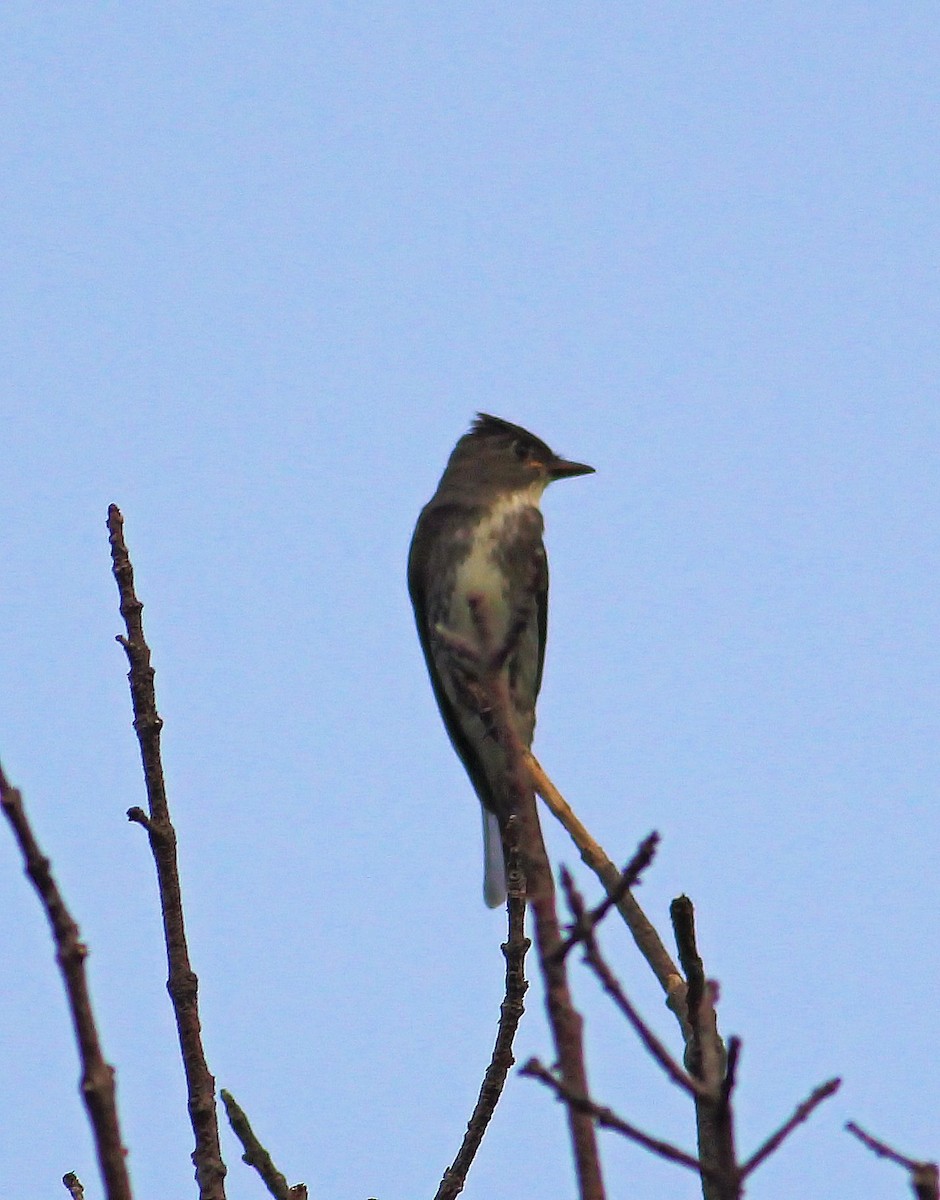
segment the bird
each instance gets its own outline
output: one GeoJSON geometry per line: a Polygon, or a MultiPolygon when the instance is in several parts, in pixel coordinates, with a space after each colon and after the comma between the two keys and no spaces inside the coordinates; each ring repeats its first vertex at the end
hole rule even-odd
{"type": "Polygon", "coordinates": [[[482,663],[493,662],[507,683],[511,718],[516,733],[526,748],[531,747],[535,726],[535,707],[542,680],[547,628],[548,566],[543,539],[544,522],[539,506],[545,488],[553,481],[594,473],[594,467],[562,458],[527,429],[495,416],[479,412],[467,433],[456,444],[433,496],[419,514],[408,556],[408,586],[423,655],[444,726],[482,805],[484,841],[484,900],[491,909],[504,903],[506,895],[505,858],[497,813],[511,811],[506,755],[480,696],[479,677],[482,663]]]}

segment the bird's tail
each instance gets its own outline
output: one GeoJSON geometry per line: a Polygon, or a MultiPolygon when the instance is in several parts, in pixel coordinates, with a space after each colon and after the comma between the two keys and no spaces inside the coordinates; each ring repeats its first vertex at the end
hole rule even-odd
{"type": "Polygon", "coordinates": [[[502,839],[498,821],[495,814],[483,808],[484,857],[484,896],[486,904],[493,909],[505,903],[507,890],[505,864],[502,839]]]}

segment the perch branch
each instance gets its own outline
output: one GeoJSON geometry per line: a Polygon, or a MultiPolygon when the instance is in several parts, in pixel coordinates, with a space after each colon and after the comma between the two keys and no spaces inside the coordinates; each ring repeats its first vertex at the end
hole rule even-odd
{"type": "Polygon", "coordinates": [[[524,997],[528,986],[524,971],[524,959],[530,944],[524,933],[525,899],[525,884],[520,862],[517,818],[511,816],[507,825],[508,936],[501,948],[505,959],[505,994],[500,1009],[500,1017],[494,1049],[460,1148],[452,1164],[445,1172],[434,1200],[452,1200],[462,1191],[468,1172],[502,1092],[508,1072],[515,1062],[512,1052],[513,1039],[524,1009],[524,997]]]}
{"type": "MultiPolygon", "coordinates": [[[[667,1003],[679,1022],[684,1038],[688,1037],[685,998],[685,981],[654,927],[631,892],[627,889],[617,901],[616,905],[638,948],[658,980],[666,996],[667,1003]]],[[[572,838],[584,862],[595,874],[610,897],[618,893],[622,877],[621,872],[586,828],[553,783],[531,751],[525,750],[525,761],[535,790],[572,838]]]]}
{"type": "MultiPolygon", "coordinates": [[[[532,781],[526,761],[527,750],[515,728],[507,675],[501,668],[509,659],[524,626],[516,620],[501,643],[497,642],[484,596],[469,597],[470,614],[477,633],[477,645],[471,651],[447,630],[437,629],[438,636],[473,666],[476,679],[471,693],[476,693],[479,717],[489,726],[505,754],[505,778],[510,810],[497,813],[505,845],[509,836],[509,817],[517,817],[519,848],[524,870],[527,899],[534,917],[535,939],[544,986],[546,1008],[562,1079],[574,1094],[589,1094],[583,1048],[583,1021],[572,1002],[564,959],[557,951],[563,940],[558,918],[553,877],[540,826],[532,781]]],[[[591,1117],[569,1106],[568,1121],[581,1200],[603,1200],[605,1194],[595,1131],[591,1117]]]]}

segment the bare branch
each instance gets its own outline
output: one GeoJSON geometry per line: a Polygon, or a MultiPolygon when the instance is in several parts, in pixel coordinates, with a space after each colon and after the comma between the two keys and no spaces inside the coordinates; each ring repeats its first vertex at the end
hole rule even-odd
{"type": "Polygon", "coordinates": [[[868,1133],[854,1122],[848,1122],[845,1128],[877,1155],[902,1166],[910,1172],[910,1181],[913,1192],[917,1200],[940,1200],[940,1172],[936,1163],[916,1160],[902,1154],[887,1144],[868,1133]]]}
{"type": "MultiPolygon", "coordinates": [[[[629,929],[638,948],[658,980],[667,998],[667,1003],[679,1022],[684,1038],[688,1037],[685,1013],[685,981],[658,934],[629,889],[619,899],[616,906],[629,929]]],[[[531,751],[525,750],[525,760],[534,788],[574,841],[585,864],[594,872],[609,895],[616,892],[621,882],[621,873],[583,824],[555,786],[531,751]]]]}
{"type": "Polygon", "coordinates": [[[494,1049],[461,1146],[452,1164],[445,1172],[434,1200],[451,1200],[462,1191],[467,1175],[503,1090],[508,1072],[515,1061],[512,1052],[513,1039],[524,1009],[524,997],[528,986],[524,972],[524,958],[531,944],[524,934],[525,896],[525,880],[521,869],[518,842],[518,820],[512,816],[507,824],[508,938],[501,948],[505,959],[505,991],[494,1049]]]}
{"type": "MultiPolygon", "coordinates": [[[[501,728],[514,748],[510,754],[520,821],[520,839],[525,865],[527,894],[535,920],[535,937],[544,984],[547,1011],[563,1079],[573,1092],[587,1094],[588,1088],[583,1049],[583,1020],[574,1006],[568,985],[565,961],[556,952],[563,939],[556,909],[554,881],[538,818],[534,795],[527,785],[520,743],[510,722],[502,719],[501,728]]],[[[569,1106],[568,1112],[581,1198],[585,1200],[602,1200],[605,1194],[595,1134],[592,1123],[583,1113],[569,1106]]],[[[499,707],[501,718],[507,711],[507,704],[499,707]]]]}
{"type": "Polygon", "coordinates": [[[604,958],[594,935],[594,913],[584,913],[583,901],[569,874],[563,867],[562,881],[569,904],[575,917],[574,930],[581,930],[581,937],[585,945],[585,960],[600,981],[601,985],[630,1023],[651,1055],[671,1080],[692,1096],[707,1094],[703,1084],[684,1070],[649,1027],[626,995],[621,985],[604,958]]]}
{"type": "Polygon", "coordinates": [[[188,1091],[188,1106],[195,1139],[193,1158],[201,1200],[224,1200],[225,1167],[221,1157],[215,1098],[215,1081],[208,1068],[202,1044],[198,1007],[198,980],[190,965],[186,939],[176,847],[176,834],[170,819],[161,760],[160,739],[162,720],[157,712],[150,652],[144,636],[141,614],[143,606],[135,593],[133,571],[123,533],[123,517],[116,505],[109,506],[108,521],[113,568],[127,635],[116,637],[126,652],[130,668],[128,677],[148,799],[149,817],[141,822],[142,810],[132,808],[127,816],[146,828],[156,867],[168,962],[168,989],[174,1010],[188,1091]]]}
{"type": "MultiPolygon", "coordinates": [[[[24,860],[26,873],[33,885],[45,910],[52,931],[76,1036],[82,1068],[80,1088],[94,1136],[99,1165],[108,1200],[131,1200],[132,1194],[117,1112],[114,1071],[104,1058],[93,1013],[85,970],[87,948],[81,940],[79,928],[68,909],[53,877],[49,859],[42,853],[26,815],[20,791],[12,786],[0,766],[0,804],[17,840],[24,860]]],[[[80,1190],[76,1176],[65,1176],[62,1183],[71,1177],[80,1190]]]]}
{"type": "Polygon", "coordinates": [[[582,910],[581,914],[575,922],[559,950],[562,955],[566,954],[588,936],[613,907],[619,904],[623,897],[639,880],[642,873],[651,863],[660,839],[658,833],[654,831],[642,842],[631,859],[621,872],[617,886],[591,911],[582,910]]]}
{"type": "Polygon", "coordinates": [[[724,1076],[724,1047],[718,1034],[713,1005],[701,958],[697,948],[694,919],[694,909],[688,897],[681,896],[672,902],[670,910],[680,961],[687,984],[687,1013],[691,1034],[687,1049],[687,1066],[690,1072],[714,1090],[724,1076]]]}
{"type": "MultiPolygon", "coordinates": [[[[506,657],[503,647],[495,644],[491,622],[483,597],[475,597],[469,602],[483,651],[477,658],[478,683],[482,692],[481,716],[492,716],[494,732],[506,755],[506,781],[512,811],[497,813],[504,841],[509,837],[508,822],[512,814],[518,819],[518,838],[525,876],[527,899],[534,915],[535,939],[544,984],[546,1009],[563,1081],[574,1093],[587,1094],[588,1088],[583,1049],[583,1020],[572,1003],[564,958],[557,953],[563,940],[557,912],[554,880],[539,821],[532,781],[527,764],[527,750],[515,728],[508,682],[500,667],[506,657]]],[[[581,1200],[604,1200],[605,1193],[595,1132],[591,1119],[569,1105],[568,1120],[581,1200]]],[[[506,640],[518,639],[519,631],[514,624],[506,640]]]]}
{"type": "Polygon", "coordinates": [[[749,1175],[777,1149],[780,1145],[801,1123],[805,1122],[814,1110],[825,1100],[834,1094],[841,1085],[841,1079],[833,1078],[816,1088],[806,1100],[798,1106],[791,1118],[763,1143],[758,1149],[741,1167],[741,1175],[743,1179],[749,1175]]]}
{"type": "Polygon", "coordinates": [[[660,1157],[684,1166],[699,1173],[704,1169],[696,1158],[668,1142],[653,1137],[625,1121],[610,1109],[597,1104],[584,1095],[575,1093],[543,1066],[538,1059],[532,1058],[521,1069],[519,1073],[539,1080],[553,1091],[558,1099],[565,1103],[570,1109],[575,1109],[590,1117],[603,1127],[619,1133],[660,1157]]]}
{"type": "Polygon", "coordinates": [[[693,905],[687,897],[682,896],[673,901],[670,910],[680,960],[687,982],[687,1009],[690,1034],[686,1047],[685,1064],[690,1074],[701,1081],[705,1093],[696,1097],[695,1106],[699,1157],[704,1165],[703,1178],[705,1200],[737,1200],[742,1191],[735,1150],[733,1116],[730,1099],[731,1089],[726,1084],[726,1059],[724,1045],[718,1031],[714,1003],[718,987],[706,979],[703,964],[697,948],[693,905]]]}
{"type": "Polygon", "coordinates": [[[306,1196],[306,1187],[302,1184],[292,1186],[288,1184],[286,1177],[278,1171],[268,1151],[262,1145],[255,1134],[244,1112],[228,1091],[222,1089],[220,1093],[231,1128],[241,1143],[244,1151],[241,1159],[248,1165],[254,1167],[270,1194],[277,1200],[297,1200],[300,1195],[306,1196]]]}

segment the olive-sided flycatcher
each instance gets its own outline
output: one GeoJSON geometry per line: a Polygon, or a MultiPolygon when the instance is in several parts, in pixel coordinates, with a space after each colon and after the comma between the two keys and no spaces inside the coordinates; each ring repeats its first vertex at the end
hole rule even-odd
{"type": "Polygon", "coordinates": [[[469,432],[455,446],[436,492],[419,516],[409,553],[408,582],[420,639],[435,696],[448,733],[483,806],[485,866],[484,894],[487,905],[495,908],[505,900],[506,886],[503,847],[496,811],[508,812],[507,761],[473,689],[474,662],[490,661],[502,646],[510,649],[500,668],[506,677],[515,729],[524,745],[531,746],[535,723],[535,704],[541,681],[546,641],[548,573],[539,503],[546,486],[554,480],[592,473],[593,467],[559,458],[544,442],[520,427],[493,416],[479,413],[469,432]]]}

